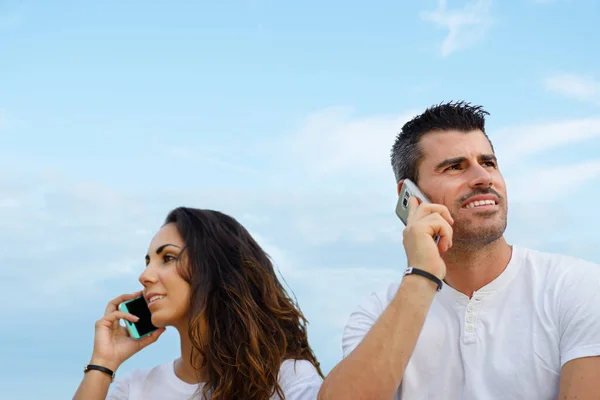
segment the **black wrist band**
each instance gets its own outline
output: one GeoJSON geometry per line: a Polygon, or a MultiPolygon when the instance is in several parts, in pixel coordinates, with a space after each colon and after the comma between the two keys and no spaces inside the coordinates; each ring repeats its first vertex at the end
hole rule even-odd
{"type": "Polygon", "coordinates": [[[426,271],[418,269],[412,267],[408,267],[405,272],[405,275],[413,274],[422,276],[432,281],[438,286],[437,291],[440,291],[442,288],[442,281],[434,275],[426,271]]]}
{"type": "Polygon", "coordinates": [[[114,381],[115,373],[111,370],[105,367],[104,367],[97,365],[89,364],[84,367],[84,373],[86,373],[91,370],[96,370],[107,374],[111,376],[111,380],[114,381]]]}

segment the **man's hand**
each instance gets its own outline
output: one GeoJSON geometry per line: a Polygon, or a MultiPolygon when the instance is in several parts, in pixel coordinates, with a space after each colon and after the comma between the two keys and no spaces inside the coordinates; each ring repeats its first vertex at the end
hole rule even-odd
{"type": "Polygon", "coordinates": [[[441,279],[444,279],[446,272],[446,266],[440,255],[440,252],[446,252],[452,245],[452,237],[453,231],[451,226],[454,222],[449,211],[445,206],[439,204],[421,203],[416,197],[411,197],[409,201],[409,211],[406,228],[403,233],[403,242],[407,258],[408,266],[421,269],[431,273],[441,279]],[[435,234],[440,236],[439,243],[436,245],[434,238],[435,234]]]}

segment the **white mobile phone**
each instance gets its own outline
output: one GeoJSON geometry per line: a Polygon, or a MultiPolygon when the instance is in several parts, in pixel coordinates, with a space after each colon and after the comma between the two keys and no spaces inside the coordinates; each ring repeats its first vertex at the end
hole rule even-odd
{"type": "MultiPolygon", "coordinates": [[[[408,206],[410,197],[415,197],[420,199],[424,203],[431,203],[429,199],[425,196],[415,183],[408,179],[404,179],[399,195],[398,201],[396,207],[396,213],[400,220],[406,225],[409,211],[408,206]]],[[[434,239],[436,243],[439,243],[439,235],[435,235],[434,239]]]]}

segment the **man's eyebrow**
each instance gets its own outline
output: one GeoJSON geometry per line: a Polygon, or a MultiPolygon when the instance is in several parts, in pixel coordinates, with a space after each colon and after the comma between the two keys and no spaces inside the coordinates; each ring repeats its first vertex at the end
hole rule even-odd
{"type": "Polygon", "coordinates": [[[455,164],[459,164],[465,161],[467,157],[460,156],[458,157],[457,157],[446,159],[442,161],[436,165],[435,170],[440,170],[448,166],[455,164]]]}
{"type": "Polygon", "coordinates": [[[483,154],[479,156],[479,160],[482,161],[492,161],[497,162],[497,159],[495,155],[493,154],[483,154]]]}
{"type": "MultiPolygon", "coordinates": [[[[462,156],[446,159],[437,164],[435,168],[436,172],[448,166],[461,163],[467,160],[467,158],[462,156]]],[[[483,154],[478,157],[479,162],[492,161],[497,162],[497,157],[493,154],[483,154]]]]}

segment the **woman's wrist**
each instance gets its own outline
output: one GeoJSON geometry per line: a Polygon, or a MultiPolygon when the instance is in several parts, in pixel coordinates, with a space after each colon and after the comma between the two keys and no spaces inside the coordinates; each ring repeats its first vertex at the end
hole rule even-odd
{"type": "Polygon", "coordinates": [[[113,361],[108,360],[92,355],[91,359],[88,365],[94,365],[102,367],[109,369],[114,373],[116,373],[117,369],[120,367],[120,363],[113,361]]]}

